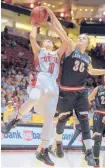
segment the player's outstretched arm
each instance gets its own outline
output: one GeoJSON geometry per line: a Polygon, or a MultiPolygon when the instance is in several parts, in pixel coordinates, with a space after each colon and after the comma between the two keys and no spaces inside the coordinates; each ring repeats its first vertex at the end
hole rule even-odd
{"type": "Polygon", "coordinates": [[[91,75],[105,75],[105,69],[95,69],[93,68],[91,62],[88,68],[88,73],[91,75]]]}
{"type": "Polygon", "coordinates": [[[37,27],[35,26],[34,25],[30,34],[30,41],[34,55],[36,56],[34,57],[37,57],[40,51],[40,48],[36,40],[37,31],[37,27]]]}
{"type": "Polygon", "coordinates": [[[88,73],[91,75],[105,75],[105,69],[94,69],[91,64],[89,67],[88,73]]]}
{"type": "Polygon", "coordinates": [[[68,38],[67,34],[66,33],[61,24],[53,12],[47,7],[46,8],[46,9],[51,19],[51,23],[54,25],[52,26],[56,28],[55,32],[56,31],[60,38],[62,42],[62,44],[59,50],[58,51],[60,56],[62,56],[62,55],[67,49],[68,47],[69,53],[73,51],[75,44],[72,39],[68,38]],[[67,40],[66,49],[65,51],[65,46],[64,42],[65,44],[67,40]]]}
{"type": "Polygon", "coordinates": [[[56,27],[61,31],[62,31],[62,32],[65,36],[67,39],[67,35],[63,28],[61,24],[55,15],[48,7],[43,7],[46,8],[46,9],[48,13],[48,14],[50,17],[52,23],[55,24],[56,27]]]}
{"type": "Polygon", "coordinates": [[[58,20],[53,12],[47,7],[45,7],[50,17],[50,22],[48,22],[48,26],[49,24],[50,29],[54,30],[59,36],[61,40],[62,43],[61,46],[57,51],[60,58],[61,58],[67,47],[68,43],[68,36],[67,36],[65,31],[64,30],[62,26],[58,20]]]}
{"type": "Polygon", "coordinates": [[[61,45],[57,51],[59,57],[60,59],[66,50],[68,45],[68,40],[67,39],[62,32],[63,31],[60,31],[54,24],[53,26],[53,30],[57,33],[60,38],[61,42],[61,45]]]}

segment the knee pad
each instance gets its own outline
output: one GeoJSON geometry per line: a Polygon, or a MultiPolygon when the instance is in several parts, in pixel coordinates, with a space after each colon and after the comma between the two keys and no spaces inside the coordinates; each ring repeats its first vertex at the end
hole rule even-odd
{"type": "Polygon", "coordinates": [[[31,89],[27,89],[28,94],[30,99],[35,100],[39,100],[41,95],[41,91],[37,88],[29,88],[31,89]]]}

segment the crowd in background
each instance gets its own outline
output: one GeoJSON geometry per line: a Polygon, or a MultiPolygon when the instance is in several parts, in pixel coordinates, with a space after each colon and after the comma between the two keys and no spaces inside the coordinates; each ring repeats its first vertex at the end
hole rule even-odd
{"type": "MultiPolygon", "coordinates": [[[[6,28],[4,32],[2,32],[1,45],[1,113],[9,112],[13,112],[13,115],[16,115],[21,105],[28,99],[27,90],[27,88],[26,90],[29,80],[29,73],[34,70],[34,64],[33,55],[29,40],[22,40],[13,36],[9,35],[7,30],[6,28]]],[[[95,55],[97,60],[98,57],[99,59],[101,56],[102,60],[99,68],[104,68],[105,64],[105,62],[103,64],[103,60],[105,61],[105,50],[100,46],[95,46],[97,47],[88,52],[94,57],[95,60],[95,55]]],[[[89,75],[87,81],[86,79],[86,84],[89,89],[91,90],[98,85],[101,84],[101,78],[100,76],[95,78],[90,76],[89,75]]],[[[96,66],[98,65],[99,66],[99,63],[94,66],[98,67],[96,66]]],[[[95,63],[95,62],[96,61],[92,62],[95,63]]]]}
{"type": "Polygon", "coordinates": [[[98,44],[97,43],[96,47],[94,47],[90,50],[89,54],[90,52],[90,56],[91,55],[94,57],[96,57],[100,59],[105,60],[105,44],[100,44],[102,45],[98,44]]]}

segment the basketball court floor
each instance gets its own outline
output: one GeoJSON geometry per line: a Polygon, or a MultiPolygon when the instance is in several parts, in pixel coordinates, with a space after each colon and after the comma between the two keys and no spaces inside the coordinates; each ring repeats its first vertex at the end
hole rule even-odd
{"type": "MultiPolygon", "coordinates": [[[[35,152],[33,151],[2,151],[1,154],[1,168],[49,168],[52,166],[48,166],[41,162],[37,160],[35,156],[35,152]]],[[[65,157],[60,159],[55,157],[51,155],[50,156],[52,160],[53,160],[55,164],[54,168],[78,168],[76,167],[83,168],[89,168],[89,166],[87,166],[86,161],[84,159],[84,154],[80,151],[70,151],[69,153],[65,153],[65,157]]],[[[101,164],[100,168],[103,168],[103,157],[105,157],[105,151],[101,151],[100,160],[101,158],[101,164]]]]}

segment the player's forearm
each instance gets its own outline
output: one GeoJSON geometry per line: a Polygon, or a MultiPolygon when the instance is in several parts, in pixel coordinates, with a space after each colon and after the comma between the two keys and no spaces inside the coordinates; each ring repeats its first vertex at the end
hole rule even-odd
{"type": "Polygon", "coordinates": [[[64,35],[68,40],[68,37],[66,33],[61,24],[57,18],[55,18],[55,22],[56,26],[59,30],[60,31],[64,34],[64,35]]]}
{"type": "Polygon", "coordinates": [[[63,43],[66,43],[67,46],[68,42],[67,36],[66,38],[63,32],[64,31],[59,30],[56,26],[55,30],[57,34],[58,34],[60,38],[63,43]]]}
{"type": "Polygon", "coordinates": [[[38,44],[37,43],[36,39],[37,31],[37,27],[34,26],[31,33],[30,34],[30,41],[33,52],[35,56],[39,56],[38,55],[40,51],[40,48],[38,44]]]}
{"type": "Polygon", "coordinates": [[[65,36],[67,39],[67,35],[63,28],[61,24],[53,12],[52,12],[47,6],[46,9],[51,19],[51,22],[54,22],[54,25],[60,30],[58,31],[62,31],[62,32],[65,36]]]}
{"type": "Polygon", "coordinates": [[[91,74],[92,75],[105,75],[105,69],[92,69],[91,74]]]}
{"type": "Polygon", "coordinates": [[[34,26],[32,29],[31,33],[30,34],[30,38],[32,38],[36,39],[37,31],[37,27],[34,26]]]}
{"type": "Polygon", "coordinates": [[[94,95],[90,95],[88,98],[89,103],[95,99],[95,96],[94,95]]]}

